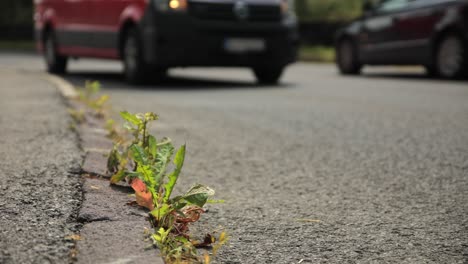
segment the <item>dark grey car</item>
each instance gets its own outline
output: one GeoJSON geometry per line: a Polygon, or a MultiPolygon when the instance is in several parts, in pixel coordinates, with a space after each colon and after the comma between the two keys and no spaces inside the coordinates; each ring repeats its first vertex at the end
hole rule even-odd
{"type": "Polygon", "coordinates": [[[447,78],[459,78],[468,76],[468,0],[387,0],[372,4],[368,1],[364,6],[364,15],[338,32],[336,40],[337,64],[342,74],[359,74],[363,65],[424,65],[429,74],[447,78]]]}

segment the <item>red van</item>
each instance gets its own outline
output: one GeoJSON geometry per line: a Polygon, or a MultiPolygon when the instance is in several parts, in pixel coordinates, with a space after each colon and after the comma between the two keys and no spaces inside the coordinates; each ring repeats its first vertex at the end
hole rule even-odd
{"type": "Polygon", "coordinates": [[[170,67],[205,66],[250,67],[260,83],[276,83],[287,65],[295,61],[297,53],[298,43],[297,21],[293,11],[293,0],[34,0],[35,6],[34,18],[37,47],[44,55],[48,71],[54,73],[65,73],[68,58],[88,57],[123,60],[125,79],[132,83],[141,83],[148,76],[165,73],[170,67]]]}

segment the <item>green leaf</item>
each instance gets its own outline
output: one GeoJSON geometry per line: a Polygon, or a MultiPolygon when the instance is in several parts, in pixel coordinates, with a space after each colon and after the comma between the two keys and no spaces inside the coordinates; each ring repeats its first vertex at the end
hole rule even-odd
{"type": "Polygon", "coordinates": [[[137,172],[126,172],[126,178],[127,176],[129,180],[130,179],[138,178],[142,180],[143,176],[142,177],[141,173],[137,172]]]}
{"type": "Polygon", "coordinates": [[[96,81],[91,81],[93,82],[87,82],[87,86],[89,90],[92,94],[95,94],[99,92],[101,88],[100,82],[96,81]]]}
{"type": "Polygon", "coordinates": [[[185,200],[190,204],[196,205],[200,207],[203,207],[206,203],[208,199],[208,195],[205,193],[201,193],[192,195],[189,196],[185,196],[184,199],[185,200]]]}
{"type": "Polygon", "coordinates": [[[145,115],[141,113],[138,113],[134,115],[141,123],[142,125],[145,121],[145,115]]]}
{"type": "Polygon", "coordinates": [[[211,188],[207,186],[200,184],[196,184],[190,188],[189,191],[183,196],[188,196],[196,194],[200,194],[203,193],[209,196],[213,196],[215,193],[215,191],[211,188]]]}
{"type": "Polygon", "coordinates": [[[127,122],[123,124],[123,126],[126,130],[131,131],[137,130],[129,123],[127,122]]]}
{"type": "Polygon", "coordinates": [[[117,172],[122,159],[117,146],[114,146],[110,153],[109,154],[107,162],[107,171],[111,173],[113,173],[117,172]]]}
{"type": "Polygon", "coordinates": [[[132,144],[130,147],[131,156],[138,164],[143,165],[147,165],[148,163],[148,157],[143,148],[140,146],[136,144],[132,144]]]}
{"type": "Polygon", "coordinates": [[[158,189],[161,185],[166,172],[167,167],[174,150],[174,147],[170,144],[166,144],[161,146],[160,146],[158,151],[157,154],[157,158],[155,166],[154,164],[154,169],[156,173],[156,178],[155,178],[157,185],[158,189]]]}
{"type": "Polygon", "coordinates": [[[208,199],[208,197],[215,195],[215,191],[209,187],[200,184],[196,184],[198,185],[193,186],[183,197],[184,200],[191,204],[198,205],[196,206],[203,207],[204,205],[208,199]]]}
{"type": "Polygon", "coordinates": [[[157,190],[154,190],[154,186],[156,185],[155,180],[151,166],[147,165],[140,165],[142,166],[138,166],[137,170],[143,178],[143,181],[147,187],[152,193],[153,194],[157,192],[157,190]]]}
{"type": "Polygon", "coordinates": [[[148,144],[149,152],[153,158],[156,158],[157,156],[157,149],[158,151],[157,141],[155,137],[151,135],[149,135],[148,138],[148,144]]]}
{"type": "Polygon", "coordinates": [[[218,204],[225,203],[225,200],[217,200],[209,199],[205,202],[211,204],[218,204]]]}
{"type": "Polygon", "coordinates": [[[115,184],[123,180],[126,176],[126,175],[125,171],[119,171],[111,177],[110,182],[111,184],[115,184]]]}
{"type": "Polygon", "coordinates": [[[165,244],[167,238],[171,230],[170,228],[167,230],[165,230],[162,226],[158,231],[158,232],[152,235],[152,238],[157,242],[161,244],[165,244]]]}
{"type": "Polygon", "coordinates": [[[184,144],[177,152],[175,156],[174,161],[175,168],[173,172],[168,176],[168,181],[166,185],[164,186],[165,190],[165,193],[163,201],[166,202],[170,199],[171,194],[179,176],[184,163],[186,146],[184,144]]]}
{"type": "Polygon", "coordinates": [[[142,124],[142,122],[137,116],[126,111],[121,111],[123,112],[120,112],[121,117],[126,121],[136,126],[138,126],[142,124]]]}
{"type": "Polygon", "coordinates": [[[187,238],[186,238],[182,236],[178,236],[174,238],[176,239],[175,240],[179,241],[180,242],[185,244],[190,242],[189,241],[187,238]]]}
{"type": "Polygon", "coordinates": [[[171,208],[170,205],[166,204],[162,204],[161,207],[157,208],[156,208],[152,211],[149,213],[153,216],[159,221],[162,219],[171,212],[171,208]]]}

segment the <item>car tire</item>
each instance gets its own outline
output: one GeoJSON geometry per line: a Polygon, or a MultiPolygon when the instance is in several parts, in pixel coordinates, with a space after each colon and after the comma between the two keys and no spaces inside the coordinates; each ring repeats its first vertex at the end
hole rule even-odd
{"type": "Polygon", "coordinates": [[[282,75],[282,74],[284,70],[284,66],[278,66],[274,67],[257,67],[253,68],[253,72],[259,84],[266,84],[268,85],[277,84],[282,75]]]}
{"type": "Polygon", "coordinates": [[[437,76],[437,71],[435,67],[433,66],[435,65],[424,65],[425,71],[426,71],[426,75],[431,78],[433,78],[437,76]]]}
{"type": "Polygon", "coordinates": [[[143,61],[142,46],[141,40],[138,32],[136,28],[132,27],[126,31],[122,53],[122,57],[124,69],[124,75],[125,79],[128,83],[135,84],[143,84],[146,82],[148,74],[148,68],[143,61]]]}
{"type": "Polygon", "coordinates": [[[338,43],[336,50],[337,50],[337,55],[336,62],[339,70],[341,74],[348,75],[356,75],[360,74],[363,65],[359,61],[357,50],[354,42],[349,39],[344,39],[338,43]]]}
{"type": "Polygon", "coordinates": [[[445,79],[459,79],[467,76],[468,68],[468,51],[465,43],[461,37],[456,34],[446,34],[439,42],[435,54],[435,71],[438,76],[445,79]]]}
{"type": "Polygon", "coordinates": [[[44,45],[44,57],[48,73],[61,74],[66,73],[67,62],[68,60],[66,56],[60,55],[57,51],[57,44],[55,34],[51,29],[45,33],[43,45],[44,45]]]}
{"type": "MultiPolygon", "coordinates": [[[[147,70],[150,71],[149,77],[150,75],[150,80],[157,83],[161,82],[167,79],[168,77],[168,69],[166,68],[153,67],[149,70],[149,69],[147,70]]],[[[148,81],[148,78],[147,79],[148,81]]]]}

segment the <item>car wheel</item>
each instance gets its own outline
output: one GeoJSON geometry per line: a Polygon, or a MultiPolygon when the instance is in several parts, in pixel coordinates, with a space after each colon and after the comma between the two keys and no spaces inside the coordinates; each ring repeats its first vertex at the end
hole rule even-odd
{"type": "Polygon", "coordinates": [[[55,35],[53,31],[49,31],[45,34],[44,43],[44,57],[48,73],[49,72],[58,74],[65,73],[67,65],[67,57],[62,55],[58,54],[57,49],[57,45],[55,35]]]}
{"type": "Polygon", "coordinates": [[[357,52],[354,44],[350,39],[345,39],[340,42],[337,47],[337,65],[342,75],[343,74],[349,75],[354,74],[360,74],[362,67],[359,61],[357,52]]]}
{"type": "Polygon", "coordinates": [[[254,74],[259,84],[277,84],[284,70],[284,66],[279,66],[275,67],[257,67],[253,69],[254,74]]]}
{"type": "Polygon", "coordinates": [[[463,77],[466,75],[468,67],[467,66],[468,62],[467,60],[468,56],[466,48],[462,39],[458,36],[454,34],[449,34],[442,38],[442,39],[439,43],[435,56],[435,66],[437,75],[443,78],[451,79],[455,79],[463,77]]]}
{"type": "Polygon", "coordinates": [[[432,65],[424,65],[425,71],[426,71],[426,75],[431,78],[432,78],[437,76],[437,72],[436,68],[432,65]]]}
{"type": "Polygon", "coordinates": [[[141,46],[141,42],[136,28],[130,28],[127,32],[125,37],[122,55],[123,57],[124,73],[126,81],[133,84],[142,84],[146,79],[147,68],[143,62],[143,58],[141,46]]]}

